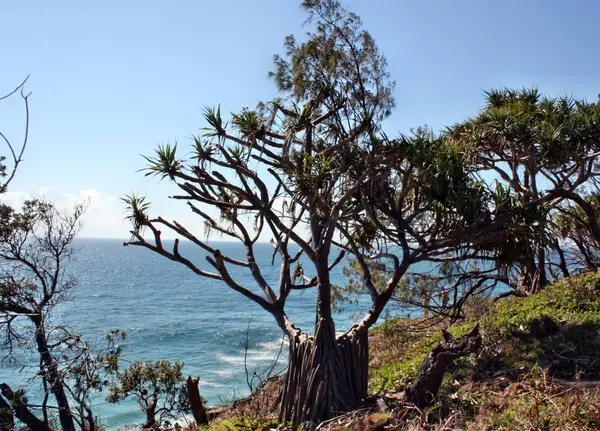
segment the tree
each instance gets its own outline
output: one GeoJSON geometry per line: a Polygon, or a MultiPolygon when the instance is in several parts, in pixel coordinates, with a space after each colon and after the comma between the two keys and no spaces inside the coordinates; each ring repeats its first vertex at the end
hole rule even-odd
{"type": "MultiPolygon", "coordinates": [[[[83,208],[78,208],[72,218],[62,219],[50,204],[35,200],[26,203],[20,213],[4,203],[0,204],[0,305],[2,316],[0,327],[3,331],[3,342],[7,344],[11,354],[15,342],[19,342],[24,336],[15,327],[14,323],[18,318],[25,317],[33,324],[35,332],[35,343],[40,356],[40,370],[44,383],[48,384],[57,401],[61,423],[65,430],[74,430],[74,425],[58,364],[51,351],[50,335],[45,324],[45,312],[73,285],[70,280],[62,281],[63,271],[60,264],[70,253],[69,246],[76,231],[83,208]]],[[[14,178],[27,145],[29,128],[29,95],[24,92],[26,78],[18,87],[0,99],[4,100],[17,93],[21,95],[25,106],[25,128],[23,141],[20,147],[15,145],[0,131],[0,136],[8,148],[11,156],[12,168],[7,168],[5,156],[0,159],[0,173],[5,179],[0,186],[0,193],[5,193],[10,183],[14,178]]],[[[2,392],[12,405],[20,419],[28,418],[32,421],[38,421],[29,411],[22,395],[14,393],[7,385],[3,385],[2,392]]],[[[48,427],[46,401],[44,401],[44,417],[43,426],[48,427]]]]}
{"type": "Polygon", "coordinates": [[[356,408],[367,395],[368,369],[368,329],[376,322],[409,267],[432,256],[442,256],[466,244],[484,240],[485,232],[500,232],[503,224],[479,220],[486,203],[482,188],[467,167],[465,156],[457,145],[453,146],[425,129],[417,130],[414,137],[391,140],[381,131],[381,122],[389,115],[394,104],[385,58],[380,54],[371,35],[362,29],[360,19],[333,0],[302,2],[315,29],[302,44],[291,35],[285,40],[286,56],[276,56],[273,77],[284,98],[231,114],[230,123],[223,120],[220,107],[205,109],[206,134],[194,138],[194,153],[191,159],[179,158],[176,145],[160,145],[153,156],[147,158],[147,174],[170,180],[181,192],[172,198],[185,201],[191,211],[202,219],[209,230],[239,241],[247,253],[243,261],[226,255],[178,222],[149,216],[150,203],[134,194],[124,198],[133,227],[131,240],[124,245],[142,246],[183,265],[200,276],[218,280],[269,312],[291,341],[280,420],[314,424],[337,413],[356,408]],[[372,307],[360,322],[337,337],[332,314],[332,285],[329,273],[349,255],[356,260],[366,290],[372,298],[372,307]],[[284,311],[287,298],[295,291],[315,288],[317,301],[315,330],[312,336],[295,326],[284,311]],[[272,286],[263,276],[255,255],[255,244],[264,235],[270,235],[281,266],[278,286],[272,286]],[[168,229],[207,252],[208,269],[181,254],[177,238],[171,250],[162,239],[162,229],[168,229]],[[381,286],[374,284],[370,266],[373,262],[390,267],[389,275],[381,286]],[[241,284],[230,269],[249,272],[261,292],[241,284]]]}
{"type": "Polygon", "coordinates": [[[133,396],[146,416],[146,421],[143,426],[144,429],[157,428],[165,424],[167,419],[176,418],[176,414],[190,412],[190,403],[185,379],[182,373],[183,363],[179,362],[172,364],[168,361],[148,361],[144,363],[136,361],[122,371],[117,373],[115,379],[111,384],[109,388],[110,393],[106,400],[112,403],[116,403],[133,396]]]}
{"type": "Polygon", "coordinates": [[[31,413],[21,394],[13,398],[11,389],[6,384],[2,391],[10,401],[16,413],[21,409],[25,414],[17,417],[32,428],[32,421],[42,424],[37,429],[50,429],[52,425],[52,412],[57,410],[60,426],[64,430],[97,430],[98,424],[90,405],[90,398],[94,392],[99,392],[108,385],[108,376],[116,372],[121,351],[117,342],[126,335],[117,329],[107,334],[107,345],[102,348],[91,345],[65,325],[52,325],[51,313],[55,306],[65,300],[75,285],[75,280],[65,272],[65,264],[72,254],[72,243],[80,227],[80,219],[85,207],[79,204],[72,215],[62,216],[51,203],[35,200],[25,202],[22,212],[11,211],[0,222],[0,311],[2,315],[0,326],[2,333],[0,339],[8,347],[8,355],[12,355],[15,348],[28,346],[27,340],[33,337],[39,359],[38,370],[33,379],[40,378],[43,389],[43,403],[35,408],[41,411],[43,419],[39,419],[31,413]],[[54,397],[56,405],[49,404],[49,395],[54,397]]]}
{"type": "MultiPolygon", "coordinates": [[[[0,184],[0,195],[6,192],[10,183],[14,178],[18,168],[23,159],[23,155],[27,146],[29,135],[29,97],[31,93],[25,93],[25,85],[29,77],[24,80],[12,91],[0,97],[0,101],[5,100],[16,94],[20,95],[23,101],[25,114],[25,123],[23,137],[19,145],[10,141],[4,133],[0,131],[0,137],[8,149],[10,154],[10,160],[5,156],[0,156],[0,177],[4,178],[0,184]]],[[[2,204],[2,210],[6,209],[6,206],[2,204]]]]}
{"type": "MultiPolygon", "coordinates": [[[[449,129],[445,136],[470,155],[480,174],[487,177],[488,193],[492,198],[491,211],[504,206],[514,208],[510,217],[506,219],[507,235],[499,248],[495,245],[478,250],[478,257],[492,258],[503,273],[507,284],[522,292],[536,292],[548,284],[547,267],[549,252],[563,253],[559,243],[555,240],[555,230],[552,222],[553,214],[566,204],[578,206],[593,239],[600,240],[600,232],[597,214],[592,203],[583,197],[597,190],[597,165],[600,152],[600,104],[566,97],[556,98],[543,97],[536,89],[511,90],[502,89],[486,92],[486,106],[477,116],[449,129]],[[519,279],[515,282],[511,273],[516,273],[519,279]]],[[[567,266],[562,265],[564,274],[567,266]]]]}
{"type": "MultiPolygon", "coordinates": [[[[586,271],[596,271],[600,266],[600,243],[593,233],[590,227],[589,218],[588,214],[578,205],[567,202],[557,206],[552,222],[555,227],[556,235],[567,243],[565,247],[561,247],[559,243],[555,248],[559,251],[559,268],[565,276],[569,276],[571,272],[574,273],[586,271]]],[[[583,197],[586,203],[590,205],[594,212],[598,215],[599,207],[598,194],[583,197]]]]}
{"type": "MultiPolygon", "coordinates": [[[[23,327],[15,324],[19,319],[27,319],[33,326],[35,337],[35,345],[40,358],[39,373],[43,381],[55,398],[58,408],[58,413],[63,430],[75,430],[70,404],[65,386],[64,376],[54,351],[60,348],[62,344],[73,341],[73,336],[63,327],[50,327],[47,323],[48,312],[61,301],[74,285],[74,280],[65,276],[63,264],[70,256],[72,251],[70,247],[79,227],[79,220],[83,212],[83,207],[77,207],[73,215],[68,217],[62,217],[50,203],[35,200],[27,202],[20,213],[8,211],[0,221],[0,259],[2,266],[0,277],[0,310],[3,314],[3,320],[0,324],[4,333],[3,340],[8,346],[11,353],[15,344],[29,335],[21,333],[23,327]]],[[[45,419],[47,419],[46,399],[42,408],[45,419]]]]}
{"type": "MultiPolygon", "coordinates": [[[[26,121],[25,122],[25,129],[21,146],[19,148],[9,140],[4,133],[0,132],[0,137],[4,142],[11,155],[12,167],[7,166],[7,160],[6,156],[0,156],[0,177],[4,179],[0,185],[0,195],[6,192],[8,186],[14,177],[18,167],[22,160],[22,156],[27,145],[29,124],[29,105],[28,100],[29,94],[25,95],[25,85],[28,79],[28,77],[22,82],[12,91],[0,97],[0,101],[5,100],[16,94],[20,94],[24,104],[26,121]]],[[[0,396],[0,416],[2,419],[0,425],[6,425],[10,430],[14,425],[14,420],[10,405],[5,399],[0,396]]],[[[0,216],[11,211],[10,207],[0,201],[0,216]]]]}
{"type": "MultiPolygon", "coordinates": [[[[121,334],[118,330],[108,334],[108,345],[103,348],[93,348],[79,335],[66,326],[51,324],[52,310],[68,296],[75,284],[75,279],[66,272],[65,267],[73,252],[73,242],[80,228],[85,205],[77,205],[69,216],[61,214],[51,202],[31,198],[18,210],[0,201],[0,340],[7,349],[7,360],[13,355],[14,349],[34,347],[38,355],[37,372],[30,382],[39,381],[43,389],[41,405],[32,405],[22,389],[13,390],[5,383],[0,383],[0,410],[8,408],[11,421],[15,417],[31,429],[47,431],[54,427],[53,412],[57,412],[60,427],[65,431],[75,430],[76,426],[83,430],[92,431],[97,430],[97,421],[90,406],[90,395],[109,384],[105,377],[116,370],[120,349],[116,343],[121,334]],[[42,419],[33,413],[41,413],[42,419]],[[56,404],[50,402],[51,395],[56,404]]],[[[26,80],[6,96],[0,97],[0,101],[19,93],[25,104],[25,132],[20,146],[15,145],[0,131],[0,135],[12,157],[0,159],[0,171],[4,179],[0,186],[0,197],[7,189],[22,161],[28,138],[29,120],[28,94],[23,91],[26,80]]]]}

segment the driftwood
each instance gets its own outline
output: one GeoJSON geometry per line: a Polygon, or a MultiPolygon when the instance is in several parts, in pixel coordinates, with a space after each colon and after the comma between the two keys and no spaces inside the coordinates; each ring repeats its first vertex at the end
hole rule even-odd
{"type": "Polygon", "coordinates": [[[188,396],[190,401],[192,413],[197,425],[201,425],[208,424],[208,418],[206,410],[203,404],[202,399],[199,392],[199,379],[193,379],[189,375],[186,382],[188,396]]]}
{"type": "Polygon", "coordinates": [[[3,383],[0,386],[0,391],[2,392],[2,396],[8,400],[12,406],[15,417],[33,431],[51,431],[47,424],[32,413],[19,395],[15,394],[7,384],[3,383]]]}
{"type": "Polygon", "coordinates": [[[407,399],[419,407],[425,407],[429,405],[437,395],[446,371],[454,362],[458,358],[466,356],[479,350],[481,346],[482,338],[479,332],[479,325],[476,325],[473,329],[463,336],[456,339],[448,332],[443,329],[442,334],[443,338],[437,346],[433,348],[422,364],[415,383],[406,390],[406,395],[407,399]]]}

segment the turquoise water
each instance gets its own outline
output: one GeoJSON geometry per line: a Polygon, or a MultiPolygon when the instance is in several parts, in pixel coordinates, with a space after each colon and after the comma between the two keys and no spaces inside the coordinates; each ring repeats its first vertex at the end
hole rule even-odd
{"type": "MultiPolygon", "coordinates": [[[[54,323],[65,323],[92,342],[103,343],[106,332],[115,328],[125,330],[129,336],[122,344],[125,360],[160,360],[185,361],[184,373],[200,377],[201,394],[212,404],[229,401],[248,393],[244,363],[244,343],[247,329],[250,335],[247,363],[249,369],[259,371],[269,366],[281,348],[282,334],[269,314],[255,304],[218,281],[200,278],[187,268],[140,247],[123,247],[120,240],[80,239],[75,244],[76,251],[68,269],[79,281],[69,300],[53,311],[54,323]]],[[[110,430],[141,422],[145,418],[133,401],[111,406],[100,397],[95,402],[95,411],[110,430]]],[[[292,292],[286,308],[288,315],[303,329],[311,332],[314,325],[315,296],[313,290],[292,292]]],[[[276,286],[279,275],[279,263],[271,264],[272,249],[270,244],[257,244],[256,256],[266,280],[276,286]]],[[[1,379],[16,387],[25,386],[32,369],[22,368],[23,363],[2,366],[1,379]]],[[[337,330],[343,330],[353,323],[352,316],[366,311],[371,303],[366,297],[355,304],[347,305],[342,313],[336,315],[337,330]]],[[[180,252],[203,268],[210,269],[203,252],[191,243],[182,242],[180,252]]],[[[247,268],[233,267],[230,273],[240,284],[259,292],[247,268]]],[[[213,243],[231,257],[244,259],[244,250],[237,243],[213,243]]],[[[332,275],[333,283],[346,284],[340,264],[332,275]]],[[[288,348],[284,344],[280,363],[285,364],[288,348]]],[[[304,265],[306,275],[310,276],[309,265],[304,265]]],[[[29,393],[35,398],[33,386],[29,393]]]]}

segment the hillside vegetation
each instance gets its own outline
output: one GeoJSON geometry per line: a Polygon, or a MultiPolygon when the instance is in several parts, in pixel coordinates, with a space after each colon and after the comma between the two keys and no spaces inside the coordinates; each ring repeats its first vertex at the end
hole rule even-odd
{"type": "MultiPolygon", "coordinates": [[[[430,325],[426,319],[392,319],[371,331],[370,382],[371,404],[362,409],[341,416],[323,424],[319,429],[352,430],[388,429],[393,430],[589,430],[600,429],[600,287],[600,273],[592,273],[556,282],[539,293],[525,298],[513,297],[494,302],[482,300],[469,304],[469,318],[447,328],[457,338],[479,323],[484,344],[478,354],[459,360],[446,376],[441,391],[432,407],[423,411],[404,401],[403,391],[416,377],[421,363],[440,339],[442,324],[430,325]]],[[[221,431],[236,429],[267,429],[277,427],[275,417],[260,410],[258,402],[253,409],[245,409],[243,418],[230,416],[227,420],[215,421],[209,428],[221,431]]]]}

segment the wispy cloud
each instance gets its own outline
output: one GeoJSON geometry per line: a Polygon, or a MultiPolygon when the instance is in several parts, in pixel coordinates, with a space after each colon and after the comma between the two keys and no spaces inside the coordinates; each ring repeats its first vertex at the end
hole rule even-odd
{"type": "Polygon", "coordinates": [[[0,197],[1,201],[15,208],[20,208],[24,202],[35,197],[47,199],[53,202],[59,211],[66,213],[70,212],[78,204],[85,204],[87,209],[82,219],[83,227],[80,237],[125,238],[129,236],[129,226],[124,220],[124,208],[116,197],[108,195],[104,195],[96,189],[85,189],[71,194],[52,187],[41,187],[39,196],[35,196],[23,191],[9,191],[0,197]]]}

